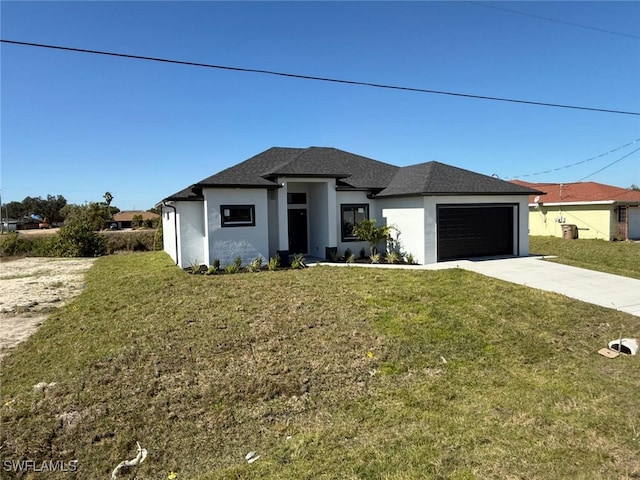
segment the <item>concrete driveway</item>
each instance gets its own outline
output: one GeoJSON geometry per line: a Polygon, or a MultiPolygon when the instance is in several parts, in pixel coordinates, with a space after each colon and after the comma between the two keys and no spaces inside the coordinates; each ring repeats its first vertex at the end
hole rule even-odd
{"type": "Polygon", "coordinates": [[[520,257],[514,258],[479,260],[464,260],[439,263],[435,268],[448,268],[457,267],[476,272],[491,277],[539,289],[557,293],[586,302],[609,308],[616,309],[640,317],[640,280],[565,265],[543,260],[539,257],[520,257]]]}

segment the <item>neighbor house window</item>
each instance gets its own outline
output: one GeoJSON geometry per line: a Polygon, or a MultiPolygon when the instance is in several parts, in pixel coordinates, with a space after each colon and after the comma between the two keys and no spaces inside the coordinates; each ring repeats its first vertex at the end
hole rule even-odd
{"type": "Polygon", "coordinates": [[[625,206],[619,206],[618,209],[618,222],[621,223],[626,223],[627,221],[627,207],[625,206]]]}
{"type": "Polygon", "coordinates": [[[222,227],[251,226],[255,226],[255,205],[221,205],[220,209],[222,221],[222,227]]]}
{"type": "Polygon", "coordinates": [[[357,239],[353,234],[353,227],[359,222],[369,219],[369,208],[368,204],[342,204],[341,209],[342,241],[356,241],[357,239]]]}

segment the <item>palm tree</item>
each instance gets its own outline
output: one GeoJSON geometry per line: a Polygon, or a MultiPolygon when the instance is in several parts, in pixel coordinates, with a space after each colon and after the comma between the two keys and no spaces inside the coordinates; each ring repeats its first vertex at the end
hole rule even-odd
{"type": "Polygon", "coordinates": [[[354,236],[360,240],[366,241],[369,243],[371,256],[377,253],[377,245],[384,240],[387,240],[390,236],[391,231],[394,227],[387,225],[376,227],[376,219],[371,219],[369,220],[364,220],[359,222],[354,226],[353,231],[354,236]]]}

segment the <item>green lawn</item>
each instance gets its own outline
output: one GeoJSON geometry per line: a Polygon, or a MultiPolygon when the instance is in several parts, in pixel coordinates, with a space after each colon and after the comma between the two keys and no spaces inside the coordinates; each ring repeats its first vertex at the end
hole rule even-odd
{"type": "Polygon", "coordinates": [[[640,279],[640,242],[613,242],[589,239],[567,240],[555,237],[539,237],[531,236],[530,241],[530,255],[550,255],[558,257],[550,260],[565,264],[640,279]]]}
{"type": "MultiPolygon", "coordinates": [[[[118,462],[135,457],[135,440],[150,452],[144,464],[118,478],[167,479],[173,471],[178,479],[538,479],[637,478],[640,474],[640,358],[628,356],[608,360],[595,352],[622,331],[640,337],[640,318],[460,270],[420,271],[327,267],[233,275],[191,276],[175,267],[163,252],[101,257],[88,274],[85,291],[74,302],[54,312],[40,330],[5,359],[2,369],[2,460],[78,460],[78,479],[108,478],[118,462]],[[57,383],[43,392],[32,389],[38,382],[57,383]],[[244,457],[251,450],[262,456],[250,465],[244,457]]],[[[47,475],[47,479],[76,478],[68,473],[47,475]]],[[[3,469],[1,478],[16,478],[3,469]]]]}

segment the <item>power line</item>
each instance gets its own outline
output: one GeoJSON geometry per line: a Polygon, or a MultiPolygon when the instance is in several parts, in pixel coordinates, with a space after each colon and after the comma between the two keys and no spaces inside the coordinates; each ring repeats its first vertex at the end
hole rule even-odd
{"type": "Polygon", "coordinates": [[[502,7],[495,4],[486,4],[481,2],[469,1],[468,3],[478,6],[499,10],[515,14],[529,17],[576,27],[609,34],[636,39],[640,39],[639,35],[630,34],[613,31],[597,27],[551,18],[529,13],[511,9],[502,7]]]}
{"type": "Polygon", "coordinates": [[[370,87],[424,93],[506,102],[549,107],[618,114],[640,116],[640,112],[625,111],[579,106],[533,101],[468,94],[409,87],[358,81],[289,73],[268,70],[247,68],[219,65],[162,58],[93,50],[10,40],[0,38],[0,42],[9,44],[83,53],[157,62],[242,72],[249,73],[255,73],[300,79],[370,87]]]}
{"type": "Polygon", "coordinates": [[[554,172],[586,163],[597,159],[615,152],[632,145],[640,141],[640,137],[630,142],[606,152],[587,159],[552,169],[547,170],[533,173],[529,174],[521,175],[510,177],[513,178],[522,178],[540,175],[554,172]]]}
{"type": "Polygon", "coordinates": [[[636,152],[640,151],[640,147],[616,160],[613,162],[598,170],[576,181],[578,182],[582,181],[604,170],[628,157],[636,152]]]}

